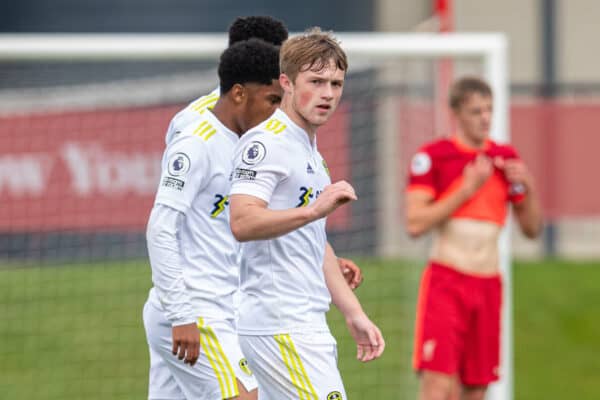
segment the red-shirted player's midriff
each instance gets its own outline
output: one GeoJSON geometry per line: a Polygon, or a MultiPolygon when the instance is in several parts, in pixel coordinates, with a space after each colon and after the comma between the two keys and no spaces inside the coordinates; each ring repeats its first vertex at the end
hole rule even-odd
{"type": "Polygon", "coordinates": [[[464,218],[451,218],[437,229],[429,259],[445,265],[449,265],[462,272],[474,275],[487,276],[498,274],[499,270],[498,241],[502,226],[489,221],[464,218]]]}
{"type": "MultiPolygon", "coordinates": [[[[447,221],[437,228],[437,233],[431,253],[431,259],[442,264],[453,266],[460,271],[476,275],[493,275],[498,273],[498,240],[502,226],[505,221],[509,203],[515,203],[524,199],[524,194],[512,188],[502,169],[494,167],[492,173],[485,183],[467,200],[450,215],[447,221]]],[[[441,139],[423,146],[419,151],[418,155],[411,167],[407,191],[421,191],[430,194],[433,201],[439,201],[451,195],[462,186],[464,168],[480,154],[491,160],[500,159],[518,159],[517,153],[511,146],[498,144],[488,139],[480,149],[469,148],[456,137],[448,139],[441,139]]]]}

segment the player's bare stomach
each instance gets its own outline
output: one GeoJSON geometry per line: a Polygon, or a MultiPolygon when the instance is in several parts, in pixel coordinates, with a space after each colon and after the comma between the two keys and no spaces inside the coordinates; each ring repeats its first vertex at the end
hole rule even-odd
{"type": "Polygon", "coordinates": [[[469,219],[451,219],[439,228],[435,236],[430,258],[435,261],[453,267],[462,272],[475,275],[488,276],[497,274],[499,270],[498,239],[502,228],[493,222],[469,219]]]}

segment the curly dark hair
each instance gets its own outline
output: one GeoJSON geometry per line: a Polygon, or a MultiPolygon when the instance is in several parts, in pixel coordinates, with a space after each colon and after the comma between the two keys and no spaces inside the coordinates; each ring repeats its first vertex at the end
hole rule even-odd
{"type": "Polygon", "coordinates": [[[220,81],[220,86],[221,94],[225,94],[237,83],[241,84],[248,83],[258,83],[266,85],[271,84],[273,79],[278,79],[279,75],[279,47],[275,46],[260,39],[254,38],[244,41],[235,43],[224,51],[221,56],[218,68],[218,74],[220,81]]]}
{"type": "Polygon", "coordinates": [[[288,38],[288,31],[282,21],[273,18],[269,16],[248,16],[246,17],[240,17],[236,18],[229,28],[229,46],[235,43],[253,38],[258,38],[274,45],[279,46],[288,38]]]}

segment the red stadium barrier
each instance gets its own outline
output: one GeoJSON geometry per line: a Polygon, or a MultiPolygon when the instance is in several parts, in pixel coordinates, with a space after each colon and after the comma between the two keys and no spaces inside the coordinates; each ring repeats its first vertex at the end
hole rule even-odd
{"type": "MultiPolygon", "coordinates": [[[[152,204],[160,171],[160,159],[164,146],[164,130],[179,106],[158,107],[0,117],[0,232],[15,232],[70,230],[138,231],[143,230],[152,204]]],[[[595,182],[597,151],[600,146],[600,136],[595,131],[600,124],[600,103],[523,102],[513,102],[511,109],[512,140],[537,179],[546,215],[554,217],[600,215],[600,188],[595,182]]],[[[340,110],[319,134],[319,146],[331,169],[333,180],[349,179],[351,175],[349,132],[350,117],[347,105],[341,104],[340,110]]],[[[399,169],[399,179],[403,185],[406,160],[422,141],[433,137],[431,105],[400,105],[413,111],[400,113],[401,140],[402,146],[399,169]],[[418,131],[419,135],[405,134],[410,131],[418,131]]],[[[349,227],[352,207],[343,207],[329,218],[329,227],[342,229],[349,227]]]]}
{"type": "MultiPolygon", "coordinates": [[[[164,148],[164,133],[170,119],[178,110],[179,106],[158,107],[0,117],[0,232],[15,232],[69,230],[138,231],[144,229],[159,181],[161,155],[164,148]]],[[[339,113],[326,128],[322,140],[326,158],[330,160],[334,179],[348,178],[349,168],[346,133],[348,129],[343,113],[339,113]]],[[[347,209],[331,217],[330,226],[343,226],[348,217],[347,209]]]]}

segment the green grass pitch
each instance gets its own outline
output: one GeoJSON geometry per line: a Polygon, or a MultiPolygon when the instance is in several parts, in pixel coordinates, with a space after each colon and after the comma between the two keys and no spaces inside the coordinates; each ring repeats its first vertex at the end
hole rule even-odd
{"type": "MultiPolygon", "coordinates": [[[[150,285],[150,271],[146,262],[113,262],[83,265],[31,267],[3,266],[0,272],[0,397],[10,399],[146,399],[148,355],[141,319],[142,307],[150,285]]],[[[514,272],[515,399],[600,399],[600,339],[600,305],[600,264],[556,262],[516,263],[514,272]]],[[[355,360],[355,348],[337,311],[330,312],[330,323],[339,345],[339,363],[350,399],[413,399],[417,381],[410,370],[414,306],[420,268],[419,264],[388,261],[363,260],[361,264],[367,279],[357,292],[367,312],[380,326],[386,339],[387,347],[382,359],[364,365],[355,360]]]]}

